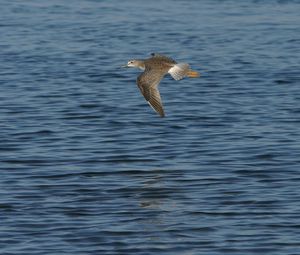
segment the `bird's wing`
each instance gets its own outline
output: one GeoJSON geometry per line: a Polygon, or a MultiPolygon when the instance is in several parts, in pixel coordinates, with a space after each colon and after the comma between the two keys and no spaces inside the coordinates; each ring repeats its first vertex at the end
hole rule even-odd
{"type": "Polygon", "coordinates": [[[163,108],[162,102],[158,88],[158,86],[165,73],[162,73],[156,70],[147,70],[137,77],[137,84],[141,92],[149,104],[161,117],[165,116],[163,108]]]}
{"type": "Polygon", "coordinates": [[[169,64],[176,64],[177,62],[171,58],[160,54],[158,53],[151,53],[152,59],[158,59],[156,60],[162,61],[169,64]]]}
{"type": "Polygon", "coordinates": [[[189,64],[185,63],[180,63],[176,64],[168,70],[168,73],[176,80],[178,80],[183,79],[186,75],[187,77],[188,72],[190,69],[190,68],[189,64]]]}

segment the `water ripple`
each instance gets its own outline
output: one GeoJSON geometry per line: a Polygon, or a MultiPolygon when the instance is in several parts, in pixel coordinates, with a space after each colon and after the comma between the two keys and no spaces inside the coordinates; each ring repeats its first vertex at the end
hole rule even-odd
{"type": "Polygon", "coordinates": [[[295,1],[249,1],[245,3],[234,1],[200,1],[175,1],[165,0],[154,6],[152,2],[130,1],[53,1],[43,2],[31,1],[5,1],[0,10],[1,47],[0,80],[0,254],[149,254],[267,254],[278,255],[299,254],[300,218],[299,172],[300,160],[299,98],[299,3],[295,1]],[[167,118],[161,119],[153,112],[140,94],[135,81],[139,71],[119,68],[131,58],[144,58],[152,52],[158,52],[169,55],[178,61],[190,63],[193,69],[200,71],[201,79],[187,79],[177,82],[166,76],[160,86],[167,118]]]}

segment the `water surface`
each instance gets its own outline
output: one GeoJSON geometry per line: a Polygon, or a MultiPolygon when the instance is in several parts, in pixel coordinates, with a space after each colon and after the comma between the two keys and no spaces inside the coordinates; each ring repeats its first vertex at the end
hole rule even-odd
{"type": "Polygon", "coordinates": [[[0,232],[0,253],[4,255],[15,254],[145,254],[268,254],[277,255],[300,254],[300,197],[299,193],[300,169],[300,50],[300,1],[185,1],[181,0],[143,1],[36,1],[2,0],[0,11],[0,232]],[[203,75],[198,79],[187,79],[177,82],[168,77],[163,80],[160,87],[167,117],[162,119],[147,105],[134,83],[139,70],[126,70],[119,68],[131,58],[147,58],[152,51],[166,54],[181,62],[188,62],[203,75]]]}

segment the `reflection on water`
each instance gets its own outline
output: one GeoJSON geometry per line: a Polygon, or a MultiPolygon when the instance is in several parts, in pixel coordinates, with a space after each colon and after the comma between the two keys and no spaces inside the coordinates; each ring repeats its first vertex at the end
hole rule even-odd
{"type": "Polygon", "coordinates": [[[154,175],[156,176],[148,176],[146,180],[143,184],[143,190],[139,195],[140,202],[140,206],[143,208],[154,209],[162,209],[161,207],[165,198],[166,198],[166,195],[162,194],[160,194],[160,190],[164,189],[163,188],[163,179],[162,181],[163,176],[159,175],[154,175]]]}

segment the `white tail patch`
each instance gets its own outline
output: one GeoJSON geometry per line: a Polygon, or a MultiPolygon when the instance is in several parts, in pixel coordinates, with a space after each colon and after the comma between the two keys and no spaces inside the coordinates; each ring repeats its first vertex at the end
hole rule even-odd
{"type": "Polygon", "coordinates": [[[175,80],[179,80],[185,77],[187,74],[190,68],[189,64],[185,63],[177,63],[179,64],[175,64],[172,68],[170,68],[168,72],[175,80]]]}

